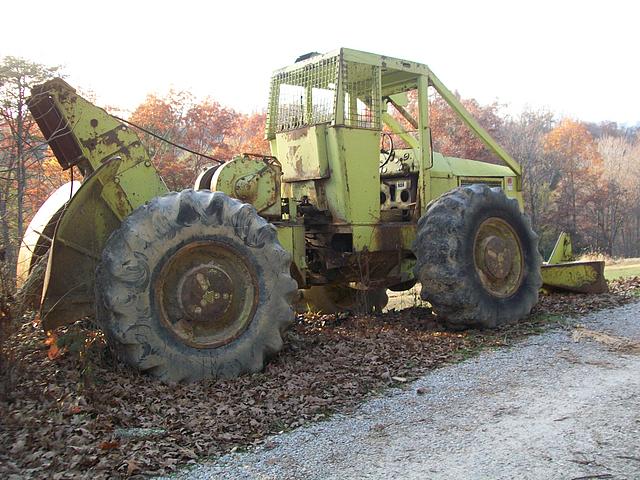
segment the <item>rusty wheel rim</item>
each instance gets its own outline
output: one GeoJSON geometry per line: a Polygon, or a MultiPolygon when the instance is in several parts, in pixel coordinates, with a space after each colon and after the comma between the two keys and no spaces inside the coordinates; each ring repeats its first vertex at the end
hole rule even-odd
{"type": "Polygon", "coordinates": [[[523,280],[524,262],[521,242],[515,231],[505,220],[495,217],[490,217],[481,223],[476,233],[474,241],[474,265],[483,287],[494,296],[504,298],[511,296],[518,290],[523,280]]]}
{"type": "Polygon", "coordinates": [[[258,301],[258,285],[255,271],[235,249],[227,245],[213,242],[194,242],[179,249],[170,257],[161,270],[155,283],[156,303],[159,308],[161,321],[181,342],[196,348],[215,348],[229,343],[240,336],[251,323],[258,301]]]}

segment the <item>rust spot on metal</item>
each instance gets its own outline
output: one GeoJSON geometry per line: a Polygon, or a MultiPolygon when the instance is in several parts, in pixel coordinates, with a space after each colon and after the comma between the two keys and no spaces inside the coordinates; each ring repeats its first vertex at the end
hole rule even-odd
{"type": "Polygon", "coordinates": [[[129,146],[122,141],[118,135],[118,131],[120,130],[120,126],[116,127],[95,137],[82,141],[82,145],[89,150],[93,151],[97,149],[99,145],[110,146],[114,149],[110,152],[110,156],[121,154],[124,156],[129,156],[130,154],[129,146]]]}
{"type": "Polygon", "coordinates": [[[508,274],[512,267],[514,253],[512,249],[502,238],[495,236],[490,236],[483,240],[483,245],[486,273],[497,279],[504,279],[508,274]]]}
{"type": "Polygon", "coordinates": [[[296,172],[301,176],[304,175],[304,165],[302,157],[298,156],[297,158],[296,156],[295,168],[296,172]]]}
{"type": "Polygon", "coordinates": [[[308,134],[309,128],[307,127],[303,127],[305,128],[301,128],[294,130],[290,131],[285,134],[284,135],[287,140],[294,140],[292,141],[298,140],[307,136],[308,134]]]}
{"type": "Polygon", "coordinates": [[[116,198],[115,206],[117,210],[119,215],[123,218],[127,216],[132,210],[131,203],[130,205],[129,199],[126,193],[119,184],[119,180],[117,176],[113,178],[115,187],[113,190],[116,198]]]}
{"type": "Polygon", "coordinates": [[[403,247],[403,238],[402,234],[405,224],[401,223],[396,224],[392,223],[378,225],[374,230],[375,243],[380,250],[388,252],[401,250],[403,247]]]}
{"type": "Polygon", "coordinates": [[[520,286],[524,278],[524,260],[521,242],[519,237],[508,222],[498,217],[490,217],[481,223],[476,232],[473,245],[474,257],[474,265],[479,278],[483,286],[491,295],[501,298],[505,298],[513,294],[520,286]]]}
{"type": "Polygon", "coordinates": [[[246,330],[253,321],[259,298],[259,283],[254,269],[234,248],[211,241],[202,241],[189,244],[175,251],[154,279],[154,288],[157,293],[156,301],[160,314],[160,320],[179,341],[196,348],[217,348],[234,341],[246,330]]]}

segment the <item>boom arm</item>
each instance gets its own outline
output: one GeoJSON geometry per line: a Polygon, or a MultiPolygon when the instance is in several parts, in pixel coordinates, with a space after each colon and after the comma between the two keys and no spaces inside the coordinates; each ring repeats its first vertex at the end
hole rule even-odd
{"type": "Polygon", "coordinates": [[[43,327],[49,330],[92,314],[94,310],[94,279],[104,245],[110,235],[132,211],[156,196],[167,193],[167,189],[151,162],[147,153],[136,134],[104,110],[92,104],[77,94],[74,89],[59,78],[33,88],[28,106],[63,169],[78,167],[85,179],[74,196],[67,204],[57,224],[50,249],[40,311],[43,327]]]}

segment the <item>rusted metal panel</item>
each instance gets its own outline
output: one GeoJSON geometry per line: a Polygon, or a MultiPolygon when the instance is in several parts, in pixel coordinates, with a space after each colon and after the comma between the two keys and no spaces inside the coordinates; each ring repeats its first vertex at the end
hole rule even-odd
{"type": "Polygon", "coordinates": [[[279,163],[274,157],[249,154],[244,154],[235,157],[230,161],[218,167],[215,171],[210,182],[210,189],[223,192],[232,197],[253,205],[262,216],[281,219],[281,167],[279,163]]]}
{"type": "Polygon", "coordinates": [[[104,110],[93,105],[78,95],[73,88],[60,79],[54,79],[33,88],[28,105],[63,169],[77,165],[85,178],[76,195],[68,202],[55,230],[50,250],[41,307],[41,316],[44,329],[50,329],[74,321],[94,311],[94,274],[107,238],[130,212],[154,197],[166,193],[167,189],[150,161],[147,153],[136,134],[104,110]]]}
{"type": "Polygon", "coordinates": [[[277,135],[277,149],[283,168],[283,181],[291,182],[325,178],[329,177],[329,170],[326,145],[326,125],[316,125],[289,131],[277,135]]]}
{"type": "Polygon", "coordinates": [[[49,256],[40,313],[42,324],[45,330],[51,330],[62,325],[70,323],[94,312],[94,277],[96,268],[100,260],[103,247],[110,233],[119,227],[121,221],[101,195],[104,186],[112,183],[117,171],[117,162],[103,166],[85,181],[69,203],[58,225],[49,256]]]}
{"type": "Polygon", "coordinates": [[[408,222],[390,222],[376,225],[373,228],[373,236],[372,249],[380,250],[390,252],[403,250],[410,251],[415,234],[415,225],[408,222]]]}

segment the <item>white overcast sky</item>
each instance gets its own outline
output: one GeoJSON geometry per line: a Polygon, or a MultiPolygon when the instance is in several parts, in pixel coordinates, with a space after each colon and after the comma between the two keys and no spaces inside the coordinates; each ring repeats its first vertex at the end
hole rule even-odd
{"type": "Polygon", "coordinates": [[[162,95],[171,87],[188,90],[200,97],[209,96],[240,111],[251,112],[265,108],[270,71],[292,63],[298,55],[311,51],[324,52],[346,47],[427,63],[448,87],[484,103],[498,99],[514,113],[526,106],[548,108],[560,115],[591,121],[611,120],[630,125],[640,124],[640,1],[509,0],[373,1],[272,1],[249,2],[241,0],[206,1],[178,0],[29,1],[7,0],[2,7],[3,22],[0,31],[0,56],[11,55],[50,65],[63,65],[70,84],[94,92],[98,103],[132,110],[150,91],[162,95]]]}

